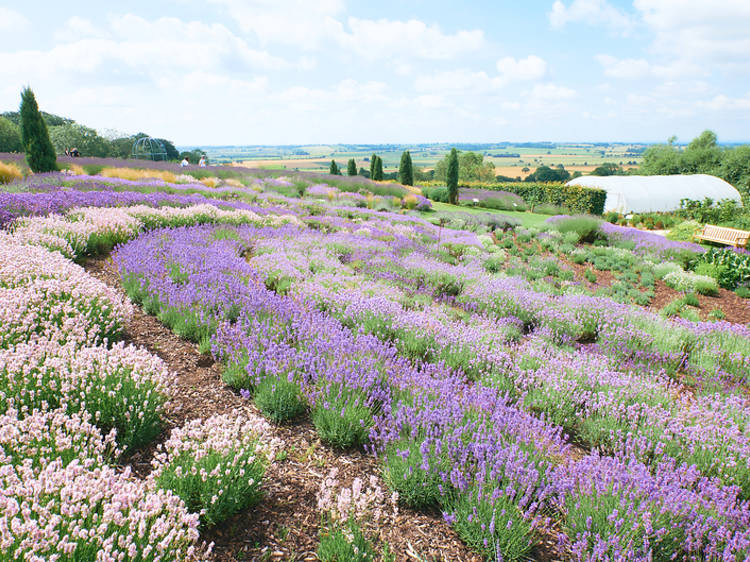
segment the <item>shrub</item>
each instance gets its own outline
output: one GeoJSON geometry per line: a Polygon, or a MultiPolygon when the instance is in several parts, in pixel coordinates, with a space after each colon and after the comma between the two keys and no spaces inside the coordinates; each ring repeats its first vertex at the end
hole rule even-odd
{"type": "Polygon", "coordinates": [[[7,163],[0,162],[0,184],[6,184],[16,180],[19,180],[23,178],[23,174],[18,166],[14,163],[7,163]]]}
{"type": "Polygon", "coordinates": [[[312,416],[313,422],[321,440],[336,448],[343,449],[362,446],[367,440],[370,428],[373,424],[372,414],[369,408],[363,402],[363,397],[358,395],[357,391],[339,392],[339,388],[331,387],[323,396],[319,397],[313,409],[312,416]]]}
{"type": "Polygon", "coordinates": [[[591,243],[598,239],[603,239],[605,236],[600,229],[601,220],[594,217],[584,216],[575,216],[571,217],[564,217],[552,223],[553,228],[564,235],[568,233],[575,233],[577,236],[577,242],[582,243],[591,243]]]}
{"type": "Polygon", "coordinates": [[[91,470],[76,462],[65,466],[59,458],[36,471],[30,466],[19,466],[14,469],[0,471],[0,487],[3,491],[3,518],[10,516],[13,532],[4,533],[0,548],[0,560],[92,560],[101,555],[114,560],[188,560],[196,555],[195,548],[198,537],[198,516],[188,513],[183,502],[172,493],[159,490],[151,491],[144,482],[131,478],[129,469],[120,471],[107,467],[91,470]]]}
{"type": "Polygon", "coordinates": [[[154,469],[152,476],[159,487],[173,492],[182,499],[191,511],[200,513],[202,523],[211,526],[221,522],[236,512],[257,502],[261,496],[260,484],[268,464],[273,459],[279,443],[269,437],[270,427],[260,419],[249,420],[235,414],[214,416],[206,420],[196,419],[172,431],[168,440],[160,446],[152,463],[154,469]]]}
{"type": "Polygon", "coordinates": [[[375,477],[371,476],[367,488],[361,478],[355,478],[350,488],[338,488],[339,484],[337,479],[338,469],[334,467],[322,482],[317,496],[319,508],[323,514],[323,525],[320,532],[320,542],[317,553],[320,560],[333,562],[352,561],[364,562],[378,560],[386,562],[395,560],[386,545],[379,556],[364,530],[374,531],[390,506],[394,520],[398,512],[396,504],[398,497],[394,493],[388,503],[384,494],[375,477]]]}
{"type": "Polygon", "coordinates": [[[404,504],[415,509],[422,509],[437,506],[440,500],[442,482],[436,470],[429,468],[430,462],[435,462],[430,458],[425,459],[419,443],[405,438],[387,445],[384,460],[384,479],[391,490],[397,493],[400,500],[404,504]]]}
{"type": "Polygon", "coordinates": [[[653,266],[653,273],[657,279],[663,279],[667,274],[675,272],[682,272],[683,270],[681,266],[675,263],[671,262],[661,262],[653,266]]]}
{"type": "Polygon", "coordinates": [[[443,186],[437,186],[433,187],[423,187],[422,192],[423,196],[433,201],[448,203],[449,201],[449,193],[447,187],[443,186]]]}
{"type": "Polygon", "coordinates": [[[267,376],[258,383],[255,389],[254,400],[263,415],[275,423],[281,423],[292,420],[304,413],[306,406],[298,383],[283,376],[279,377],[267,376]]]}
{"type": "Polygon", "coordinates": [[[701,224],[693,220],[687,220],[675,226],[666,234],[666,238],[670,240],[683,241],[691,241],[696,232],[701,229],[701,224]]]}
{"type": "Polygon", "coordinates": [[[663,280],[668,286],[678,291],[687,292],[696,292],[707,295],[713,295],[718,293],[718,285],[715,279],[706,276],[698,275],[688,272],[674,272],[666,274],[663,280]]]}
{"type": "Polygon", "coordinates": [[[19,417],[18,412],[11,410],[0,416],[0,426],[3,430],[0,434],[0,463],[18,466],[28,461],[35,470],[40,470],[55,459],[59,460],[63,467],[75,461],[87,468],[102,467],[111,459],[120,455],[115,443],[115,432],[111,431],[104,439],[98,429],[88,421],[92,417],[88,414],[68,416],[63,409],[50,411],[42,411],[36,410],[26,416],[19,417]]]}
{"type": "Polygon", "coordinates": [[[730,290],[737,286],[739,279],[739,272],[731,268],[727,265],[715,263],[701,262],[696,265],[695,272],[696,274],[710,277],[716,280],[719,284],[722,287],[730,290]]]}
{"type": "Polygon", "coordinates": [[[750,287],[743,286],[739,286],[735,291],[736,294],[742,298],[746,299],[750,298],[750,287]]]}
{"type": "Polygon", "coordinates": [[[57,170],[56,155],[54,148],[50,140],[47,126],[39,110],[34,94],[28,87],[23,90],[20,110],[21,118],[21,134],[24,151],[26,155],[26,160],[31,170],[36,173],[52,172],[57,170]]]}
{"type": "Polygon", "coordinates": [[[532,547],[532,524],[523,517],[512,496],[499,495],[496,499],[491,493],[475,486],[462,493],[450,494],[444,505],[445,511],[453,521],[452,525],[465,543],[489,560],[524,560],[532,547]]]}
{"type": "Polygon", "coordinates": [[[43,408],[64,408],[68,415],[89,412],[93,423],[106,433],[115,428],[117,441],[124,449],[129,450],[151,441],[161,431],[165,405],[169,396],[167,382],[169,378],[166,367],[161,360],[144,350],[118,343],[110,349],[103,347],[76,348],[72,346],[61,347],[36,341],[35,345],[23,344],[8,352],[0,352],[0,411],[12,408],[25,412],[43,408]],[[17,357],[24,357],[23,363],[19,364],[17,357]]]}
{"type": "Polygon", "coordinates": [[[733,289],[739,285],[746,285],[750,284],[750,253],[746,252],[737,251],[727,248],[718,249],[712,248],[705,252],[701,257],[701,261],[710,264],[726,268],[723,270],[719,270],[719,275],[718,279],[720,286],[729,289],[733,289]]]}

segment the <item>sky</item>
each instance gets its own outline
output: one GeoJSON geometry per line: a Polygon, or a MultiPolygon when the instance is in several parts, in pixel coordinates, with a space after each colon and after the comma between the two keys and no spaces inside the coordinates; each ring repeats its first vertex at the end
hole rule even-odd
{"type": "Polygon", "coordinates": [[[142,131],[184,145],[561,141],[662,142],[673,135],[685,143],[705,129],[715,130],[721,142],[750,141],[750,0],[488,0],[459,2],[444,0],[216,0],[39,2],[0,3],[0,112],[18,109],[21,88],[30,85],[42,110],[66,116],[100,131],[131,133],[142,131]]]}

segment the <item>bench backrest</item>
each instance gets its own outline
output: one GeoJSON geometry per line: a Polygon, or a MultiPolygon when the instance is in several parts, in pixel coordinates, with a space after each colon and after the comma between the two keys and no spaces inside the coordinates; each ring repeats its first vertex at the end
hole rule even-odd
{"type": "Polygon", "coordinates": [[[712,225],[705,225],[700,236],[702,238],[707,238],[735,243],[739,243],[746,244],[750,236],[750,232],[728,227],[723,227],[712,225]]]}

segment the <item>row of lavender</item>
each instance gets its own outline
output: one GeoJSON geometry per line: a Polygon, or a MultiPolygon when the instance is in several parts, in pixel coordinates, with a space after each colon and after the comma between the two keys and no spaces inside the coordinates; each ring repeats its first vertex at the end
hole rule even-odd
{"type": "MultiPolygon", "coordinates": [[[[593,454],[577,462],[568,461],[568,447],[557,426],[531,416],[523,407],[532,378],[527,372],[533,353],[509,349],[497,370],[519,382],[520,402],[490,384],[470,384],[460,371],[451,370],[439,354],[429,363],[415,354],[405,361],[403,340],[366,328],[367,318],[381,309],[360,296],[346,306],[355,313],[334,316],[320,311],[321,297],[338,293],[323,303],[332,313],[348,283],[349,296],[384,288],[341,276],[336,264],[365,262],[353,252],[342,260],[340,237],[309,240],[296,252],[281,251],[310,234],[289,225],[283,229],[184,229],[150,234],[120,248],[115,256],[130,294],[182,334],[211,341],[214,353],[229,364],[225,380],[259,398],[273,418],[292,402],[311,408],[313,421],[324,440],[341,446],[362,443],[383,455],[388,481],[411,506],[439,505],[467,541],[491,557],[517,558],[528,552],[531,529],[544,524],[540,508],[560,510],[572,552],[580,559],[629,559],[668,555],[733,559],[746,553],[748,512],[739,487],[726,485],[660,451],[657,459],[645,464],[637,439],[625,440],[609,458],[593,454]],[[304,293],[283,282],[293,268],[316,276],[304,293]],[[326,285],[328,278],[338,276],[338,285],[326,285]]],[[[386,227],[388,217],[349,225],[351,231],[359,231],[356,250],[382,242],[398,248],[403,225],[386,227]]],[[[628,410],[615,393],[604,390],[612,405],[628,410]]],[[[450,330],[450,322],[437,321],[433,335],[450,330]]],[[[594,355],[601,361],[600,380],[607,374],[607,356],[594,355]]],[[[428,346],[434,350],[447,344],[438,337],[428,346]]],[[[589,367],[584,360],[578,366],[582,378],[589,367]]],[[[628,385],[620,372],[619,388],[624,392],[628,385]]],[[[392,311],[393,299],[379,299],[392,311]]],[[[544,350],[536,350],[536,359],[545,360],[544,350]]],[[[572,365],[560,364],[561,374],[572,365]]]]}
{"type": "MultiPolygon", "coordinates": [[[[109,243],[135,236],[146,225],[135,223],[139,210],[130,215],[110,209],[111,217],[99,215],[96,210],[86,209],[71,217],[39,217],[14,225],[13,233],[0,232],[0,423],[3,429],[0,436],[0,559],[119,560],[172,560],[203,559],[211,549],[199,543],[199,524],[210,525],[257,499],[261,478],[277,444],[267,436],[269,427],[262,421],[218,416],[175,429],[154,460],[152,472],[146,480],[136,479],[128,468],[118,469],[117,462],[161,433],[171,394],[170,376],[163,362],[145,350],[116,342],[133,308],[117,294],[61,254],[43,247],[63,247],[73,258],[109,239],[109,243]]],[[[149,209],[154,221],[197,222],[218,211],[214,209],[181,209],[179,216],[170,215],[170,210],[149,209]]]]}
{"type": "Polygon", "coordinates": [[[727,358],[735,373],[748,372],[748,354],[726,351],[747,346],[748,330],[727,323],[701,326],[677,325],[636,308],[616,305],[606,299],[576,296],[556,298],[533,292],[525,283],[493,279],[467,260],[460,267],[447,265],[419,252],[419,247],[407,238],[384,243],[382,231],[323,234],[290,228],[251,233],[255,255],[248,262],[262,273],[265,284],[277,288],[288,282],[291,291],[342,321],[345,325],[389,341],[404,355],[423,361],[443,361],[469,378],[520,396],[529,408],[543,412],[590,445],[613,451],[631,450],[636,439],[641,459],[661,459],[666,455],[689,464],[696,464],[705,475],[720,477],[743,488],[743,496],[750,497],[750,436],[747,431],[750,410],[742,397],[709,393],[694,399],[689,389],[670,378],[664,368],[687,368],[691,359],[713,351],[719,359],[727,358]],[[688,355],[680,348],[671,354],[647,347],[655,340],[636,326],[672,334],[675,342],[702,342],[688,355]],[[456,314],[455,308],[432,299],[456,291],[456,277],[467,286],[460,301],[479,314],[456,314]],[[487,316],[478,303],[487,303],[487,295],[523,302],[524,306],[502,308],[502,316],[487,316]],[[572,338],[598,337],[598,345],[567,349],[549,345],[547,341],[571,343],[572,338]],[[516,346],[502,345],[519,337],[525,322],[534,328],[534,337],[516,346]]]}
{"type": "MultiPolygon", "coordinates": [[[[422,221],[414,220],[407,217],[397,217],[391,216],[385,217],[381,215],[379,220],[373,220],[373,215],[362,211],[358,219],[359,223],[349,223],[342,219],[325,218],[326,229],[347,228],[348,230],[358,232],[356,241],[349,241],[355,250],[367,246],[370,235],[375,244],[383,245],[383,242],[397,243],[407,235],[424,240],[424,236],[435,235],[434,230],[430,232],[429,225],[422,224],[422,221]],[[364,220],[369,222],[366,224],[362,224],[364,220]],[[394,227],[393,223],[397,223],[394,227]]],[[[441,295],[445,296],[446,286],[449,293],[453,292],[451,288],[453,283],[450,279],[447,284],[445,277],[441,275],[447,272],[440,270],[445,264],[437,264],[437,272],[427,275],[424,270],[432,266],[423,266],[419,272],[418,270],[416,275],[403,275],[404,270],[392,271],[388,274],[393,282],[412,284],[416,279],[420,284],[427,280],[430,287],[430,292],[434,292],[435,289],[439,289],[441,295]],[[400,276],[400,280],[395,278],[400,276]]],[[[370,253],[366,257],[353,255],[351,251],[341,251],[347,248],[341,244],[347,241],[337,240],[332,238],[326,240],[316,239],[314,244],[309,244],[305,250],[309,251],[316,247],[321,247],[321,244],[327,244],[333,246],[329,248],[328,258],[334,258],[334,264],[340,264],[342,260],[348,261],[355,266],[361,267],[365,262],[369,263],[371,258],[377,254],[370,253]]],[[[271,240],[277,240],[274,233],[279,231],[273,231],[268,229],[262,236],[255,233],[251,235],[262,242],[259,244],[251,244],[251,246],[257,246],[260,250],[258,258],[253,258],[253,262],[261,260],[265,255],[269,264],[273,264],[275,258],[282,269],[287,257],[278,255],[274,257],[268,248],[260,248],[263,246],[267,246],[271,240]]],[[[319,251],[314,260],[307,260],[301,259],[298,255],[295,259],[300,260],[297,265],[301,266],[302,270],[306,270],[320,274],[330,273],[332,270],[330,259],[326,261],[319,251]]],[[[269,275],[270,270],[267,268],[263,270],[263,266],[261,262],[253,264],[258,268],[263,271],[262,280],[266,284],[277,290],[283,286],[288,275],[281,274],[281,270],[275,272],[269,275]]],[[[515,306],[518,308],[519,316],[525,317],[524,321],[527,325],[527,328],[539,323],[537,316],[538,312],[532,309],[531,315],[526,313],[523,306],[515,306]]],[[[591,537],[584,532],[582,536],[583,543],[580,541],[576,543],[583,554],[589,552],[590,542],[591,537]]],[[[510,338],[514,337],[520,323],[516,319],[509,322],[501,322],[502,326],[506,330],[510,328],[510,338]]],[[[420,295],[419,290],[409,295],[407,300],[410,307],[420,303],[420,298],[425,296],[425,291],[420,295]]],[[[357,289],[364,286],[361,278],[358,280],[347,280],[347,282],[352,281],[353,294],[358,292],[357,289]]],[[[458,332],[455,330],[446,330],[458,336],[452,340],[455,343],[460,343],[466,339],[458,332]]],[[[438,314],[433,305],[429,305],[431,306],[430,312],[444,324],[446,319],[438,314]]],[[[471,236],[462,236],[461,241],[478,245],[475,237],[473,240],[471,236]]],[[[175,271],[175,263],[170,264],[170,272],[177,275],[179,280],[181,273],[179,266],[175,271]]],[[[486,317],[480,321],[481,331],[486,333],[488,317],[486,317]]],[[[287,238],[295,238],[299,237],[299,232],[292,230],[286,234],[287,238]]],[[[383,264],[402,256],[391,256],[385,255],[383,258],[383,264]]],[[[539,299],[547,296],[531,295],[524,295],[523,298],[530,298],[533,304],[535,298],[539,299]]],[[[472,252],[467,252],[466,257],[461,256],[465,263],[471,262],[472,252]]],[[[380,291],[384,286],[376,284],[366,290],[380,291]]],[[[395,313],[397,317],[397,322],[402,322],[401,316],[398,310],[389,309],[391,313],[395,313]]],[[[457,273],[466,274],[465,270],[460,272],[453,268],[448,272],[455,277],[457,273]]],[[[406,461],[411,455],[404,454],[409,449],[407,447],[396,452],[406,456],[406,461]]],[[[411,321],[425,323],[423,322],[429,318],[423,316],[420,318],[415,318],[411,321]]],[[[512,289],[515,284],[515,289],[523,288],[514,282],[507,282],[512,289]]],[[[502,333],[499,341],[503,341],[509,337],[509,333],[502,333]]],[[[464,304],[470,311],[474,305],[470,301],[464,304]]],[[[438,347],[442,349],[446,347],[446,341],[441,341],[438,347]]],[[[449,353],[443,356],[443,359],[454,357],[454,353],[449,353]]],[[[456,361],[456,366],[466,365],[466,361],[456,361]]],[[[405,242],[401,251],[407,251],[409,243],[405,242]]],[[[699,478],[698,472],[694,475],[698,482],[706,483],[699,478]]],[[[559,366],[562,371],[566,370],[564,361],[559,366]]],[[[401,344],[398,349],[403,353],[406,348],[401,344]]],[[[230,318],[239,312],[236,310],[230,313],[230,318]]],[[[540,356],[540,360],[548,361],[548,357],[540,356]]],[[[391,459],[401,458],[397,453],[394,457],[392,453],[391,459]]],[[[522,379],[514,376],[513,379],[516,383],[522,379]]],[[[477,321],[475,317],[471,317],[469,323],[477,321]]],[[[591,302],[583,302],[582,305],[589,306],[591,302]]],[[[470,269],[472,268],[464,264],[463,269],[470,269]]],[[[457,323],[456,329],[461,328],[461,323],[457,323]]],[[[314,291],[305,295],[309,297],[313,295],[314,291]]],[[[440,329],[439,333],[445,333],[446,329],[440,329]]],[[[411,262],[414,256],[410,256],[407,261],[411,262]]],[[[459,517],[456,524],[460,525],[461,521],[459,517]]],[[[518,302],[519,298],[517,294],[514,299],[518,302]]],[[[566,325],[566,322],[561,322],[562,327],[566,325]]],[[[336,274],[340,276],[341,271],[337,271],[336,274]]],[[[460,281],[465,284],[465,278],[460,281]]],[[[362,321],[360,316],[356,321],[362,321]]],[[[454,506],[457,500],[453,498],[454,506]]],[[[699,545],[698,547],[690,547],[692,548],[703,548],[699,545]]],[[[347,321],[344,316],[339,317],[347,321]]],[[[561,396],[567,394],[562,391],[561,396]]],[[[552,408],[550,413],[554,412],[554,408],[552,408]]],[[[442,444],[437,447],[442,449],[442,444]]],[[[573,516],[568,516],[571,521],[573,516]]],[[[410,403],[414,402],[410,397],[410,403]]],[[[356,323],[350,325],[355,327],[356,323]]],[[[699,417],[704,414],[700,412],[699,417]]],[[[415,246],[412,242],[410,246],[415,246]]],[[[548,300],[543,302],[548,304],[548,300]]],[[[309,285],[313,286],[314,282],[309,285]]],[[[322,277],[318,276],[318,280],[322,277]]],[[[527,286],[524,290],[528,290],[527,286]]],[[[319,288],[318,292],[322,292],[319,288]]]]}

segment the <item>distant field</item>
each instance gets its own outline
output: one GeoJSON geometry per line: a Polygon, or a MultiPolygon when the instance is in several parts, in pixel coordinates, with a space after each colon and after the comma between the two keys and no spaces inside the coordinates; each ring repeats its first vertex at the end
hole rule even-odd
{"type": "MultiPolygon", "coordinates": [[[[264,147],[259,146],[237,147],[210,147],[205,150],[212,162],[260,168],[327,172],[331,159],[335,159],[341,168],[345,168],[348,160],[354,157],[358,168],[369,169],[369,159],[373,152],[378,154],[384,161],[384,171],[389,172],[397,170],[402,152],[409,149],[415,166],[428,171],[450,150],[450,145],[381,145],[377,146],[325,145],[264,147]]],[[[513,145],[509,144],[458,146],[462,150],[472,150],[484,155],[485,160],[493,162],[496,168],[496,175],[524,178],[540,165],[556,166],[562,164],[567,170],[588,173],[605,162],[620,164],[627,168],[638,165],[646,145],[613,144],[605,145],[560,143],[540,146],[513,145]]]]}

